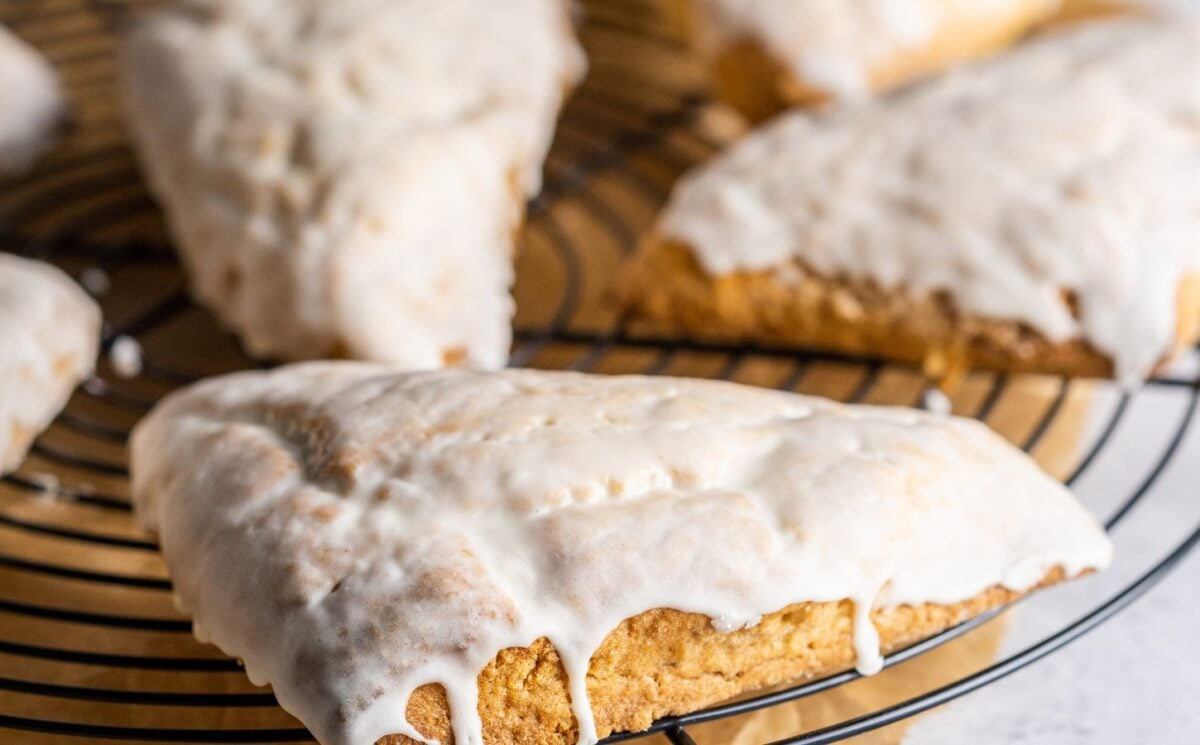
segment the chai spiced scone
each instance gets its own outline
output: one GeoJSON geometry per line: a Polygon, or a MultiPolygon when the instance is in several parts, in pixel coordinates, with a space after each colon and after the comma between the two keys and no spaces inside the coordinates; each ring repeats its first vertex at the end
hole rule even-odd
{"type": "Polygon", "coordinates": [[[1053,21],[1058,22],[1067,22],[1087,18],[1093,18],[1124,14],[1174,14],[1181,16],[1200,14],[1200,5],[1194,0],[1060,0],[1061,6],[1053,21]]]}
{"type": "Polygon", "coordinates": [[[1128,384],[1142,380],[1200,332],[1200,21],[1124,19],[1080,24],[1029,43],[989,63],[956,72],[885,100],[821,114],[790,113],[748,136],[728,152],[684,177],[623,279],[622,290],[630,309],[660,333],[800,346],[909,361],[1119,378],[1128,384]]]}
{"type": "Polygon", "coordinates": [[[1060,0],[662,0],[676,23],[711,64],[714,93],[755,122],[793,106],[830,100],[860,99],[1002,49],[1059,10],[1060,0]]]}
{"type": "Polygon", "coordinates": [[[179,597],[194,616],[198,633],[235,657],[326,745],[410,742],[409,737],[493,744],[591,743],[613,731],[642,729],[657,717],[693,710],[753,689],[855,666],[865,674],[881,669],[881,653],[919,640],[1043,585],[1107,566],[1112,547],[1097,523],[1060,483],[979,422],[906,409],[840,405],[828,400],[713,381],[522,371],[445,370],[403,374],[373,363],[323,361],[210,379],[169,397],[139,425],[132,439],[133,493],[140,521],[158,536],[179,597]]]}
{"type": "Polygon", "coordinates": [[[92,373],[98,354],[101,319],[99,307],[76,283],[54,266],[0,252],[0,475],[12,471],[21,463],[34,438],[45,429],[61,410],[77,385],[92,373]]]}
{"type": "Polygon", "coordinates": [[[66,116],[67,106],[57,75],[40,53],[0,24],[0,176],[25,170],[46,148],[56,129],[66,116]]]}
{"type": "Polygon", "coordinates": [[[507,358],[510,336],[513,235],[527,199],[539,189],[541,168],[562,100],[584,71],[565,0],[437,0],[188,0],[140,21],[123,43],[121,62],[128,119],[151,186],[164,208],[197,297],[238,334],[253,355],[295,359],[337,356],[382,360],[420,369],[452,364],[500,367],[507,358]]]}

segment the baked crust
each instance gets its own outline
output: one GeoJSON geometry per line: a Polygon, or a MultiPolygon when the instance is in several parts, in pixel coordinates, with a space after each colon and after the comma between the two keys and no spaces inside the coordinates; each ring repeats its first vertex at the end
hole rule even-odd
{"type": "MultiPolygon", "coordinates": [[[[655,334],[682,335],[722,342],[752,342],[808,347],[842,353],[922,364],[929,374],[941,377],[970,366],[1012,372],[1033,372],[1085,377],[1112,377],[1112,360],[1082,340],[1053,342],[1023,324],[957,312],[949,298],[938,294],[916,295],[902,291],[885,291],[867,282],[843,278],[822,277],[795,263],[786,271],[743,272],[713,278],[698,265],[690,248],[652,235],[625,271],[621,283],[622,301],[633,315],[646,320],[655,334]]],[[[1179,350],[1200,340],[1200,272],[1186,276],[1178,288],[1175,343],[1158,365],[1161,369],[1179,350]]]]}
{"type": "MultiPolygon", "coordinates": [[[[717,632],[707,617],[668,609],[652,610],[625,621],[604,640],[592,659],[588,675],[588,689],[600,737],[614,732],[643,730],[660,717],[690,712],[759,688],[820,676],[851,667],[855,656],[852,641],[853,603],[848,601],[795,604],[764,617],[757,626],[728,633],[717,632]]],[[[489,745],[571,745],[577,737],[566,688],[566,676],[552,644],[543,637],[529,647],[502,650],[479,676],[479,711],[483,721],[484,741],[489,745]]],[[[1017,599],[1023,594],[996,587],[954,605],[929,604],[874,610],[871,616],[886,652],[896,650],[1017,599]]],[[[426,737],[452,744],[447,702],[440,685],[427,685],[414,692],[407,709],[408,720],[426,737]]],[[[413,745],[413,739],[399,735],[382,738],[378,745],[413,745]]],[[[1043,587],[1065,579],[1062,572],[1055,569],[1037,587],[1043,587]]]]}
{"type": "Polygon", "coordinates": [[[1062,0],[1058,13],[1051,20],[1051,24],[1057,24],[1129,14],[1146,13],[1149,9],[1137,4],[1137,0],[1062,0]]]}
{"type": "MultiPolygon", "coordinates": [[[[1007,15],[985,18],[965,13],[949,17],[922,46],[897,49],[868,68],[869,86],[874,93],[883,92],[956,65],[986,56],[1008,47],[1028,31],[1053,16],[1053,4],[1038,0],[1017,0],[1006,5],[1007,15]]],[[[814,82],[799,77],[757,38],[744,36],[720,45],[711,54],[712,83],[715,96],[736,109],[752,122],[760,122],[789,107],[825,103],[832,94],[814,82]]],[[[710,35],[703,27],[705,20],[694,4],[703,0],[668,0],[668,16],[681,32],[693,40],[710,35]]]]}

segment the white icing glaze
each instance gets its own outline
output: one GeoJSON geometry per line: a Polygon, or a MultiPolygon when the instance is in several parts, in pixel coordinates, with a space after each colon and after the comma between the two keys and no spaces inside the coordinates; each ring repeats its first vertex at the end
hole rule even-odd
{"type": "Polygon", "coordinates": [[[297,359],[341,354],[415,367],[441,367],[444,353],[463,354],[468,365],[500,366],[506,361],[510,338],[513,233],[521,216],[524,198],[539,189],[540,170],[563,95],[582,73],[583,61],[562,0],[511,0],[485,5],[476,0],[193,0],[139,25],[122,48],[128,114],[151,184],[165,206],[198,295],[240,334],[253,354],[297,359]]]}
{"type": "Polygon", "coordinates": [[[0,174],[23,171],[47,146],[56,127],[65,115],[66,102],[54,70],[37,51],[0,24],[0,174]]]}
{"type": "Polygon", "coordinates": [[[143,372],[143,358],[141,346],[137,339],[126,335],[122,335],[114,339],[109,350],[108,359],[109,365],[117,376],[128,379],[138,377],[143,372]]]}
{"type": "Polygon", "coordinates": [[[798,79],[844,99],[863,98],[871,92],[871,72],[898,58],[925,48],[944,29],[954,24],[986,25],[1005,22],[1020,4],[1034,18],[1047,16],[1060,5],[1057,0],[845,0],[695,0],[705,19],[699,29],[709,37],[701,40],[710,46],[749,37],[757,40],[798,79]]]}
{"type": "Polygon", "coordinates": [[[1177,286],[1183,275],[1200,269],[1200,24],[1190,21],[1122,21],[1090,24],[1036,41],[987,65],[961,70],[891,99],[822,115],[786,114],[680,182],[661,220],[661,233],[691,245],[703,267],[714,275],[785,267],[795,258],[824,275],[869,278],[885,288],[948,292],[961,311],[1025,323],[1054,342],[1080,337],[1113,358],[1118,376],[1129,384],[1144,377],[1174,340],[1177,286]],[[1071,290],[1079,303],[1077,319],[1062,292],[1071,290]]]}
{"type": "Polygon", "coordinates": [[[0,474],[13,469],[22,461],[31,437],[45,428],[65,404],[75,386],[93,371],[98,351],[101,318],[99,309],[80,287],[59,270],[51,265],[0,252],[0,474]]]}
{"type": "Polygon", "coordinates": [[[328,745],[367,745],[389,733],[415,734],[403,716],[410,691],[425,683],[442,683],[451,703],[456,743],[480,743],[476,676],[498,651],[548,637],[563,660],[583,743],[595,741],[585,677],[592,651],[621,620],[660,606],[707,614],[721,631],[742,627],[794,602],[852,599],[857,605],[855,641],[864,673],[880,668],[878,638],[866,612],[872,607],[963,601],[994,585],[1026,590],[1059,565],[1070,575],[1109,564],[1112,546],[1095,522],[1064,487],[980,423],[905,409],[839,405],[822,399],[710,381],[519,371],[441,371],[403,375],[369,363],[327,362],[215,378],[169,398],[139,426],[132,439],[133,494],[142,524],[158,534],[179,597],[214,644],[243,659],[253,681],[272,683],[281,703],[328,745]]]}

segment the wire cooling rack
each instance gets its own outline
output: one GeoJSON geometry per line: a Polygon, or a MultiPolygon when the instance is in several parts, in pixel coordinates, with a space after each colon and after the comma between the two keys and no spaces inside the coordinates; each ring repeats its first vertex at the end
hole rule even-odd
{"type": "MultiPolygon", "coordinates": [[[[152,540],[137,529],[130,511],[124,446],[131,426],[164,393],[201,377],[255,365],[205,311],[192,304],[154,205],[145,192],[121,127],[113,87],[113,26],[128,9],[121,0],[0,0],[0,19],[46,52],[62,73],[74,103],[74,119],[60,146],[30,176],[0,184],[0,248],[57,262],[92,288],[106,309],[105,350],[121,337],[136,339],[144,351],[143,370],[124,379],[107,362],[78,392],[20,471],[0,481],[0,742],[304,742],[312,739],[266,692],[245,682],[237,663],[192,640],[189,622],[172,608],[169,581],[152,540]]],[[[649,225],[679,173],[719,149],[735,128],[699,94],[699,76],[678,38],[648,0],[597,0],[588,5],[583,37],[591,59],[591,75],[567,106],[547,168],[546,190],[531,204],[518,258],[518,313],[513,365],[722,378],[857,401],[919,406],[928,384],[919,371],[874,360],[832,356],[793,349],[719,345],[646,337],[624,324],[607,297],[614,270],[649,225]]],[[[986,421],[1072,485],[1117,463],[1118,484],[1090,502],[1120,542],[1118,526],[1140,518],[1162,542],[1154,560],[1120,569],[1106,584],[1079,583],[1032,598],[1065,591],[1076,596],[1052,631],[994,662],[995,644],[984,638],[997,613],[978,618],[890,656],[882,676],[867,681],[850,671],[657,723],[646,733],[613,735],[610,743],[653,735],[677,743],[727,741],[720,727],[803,705],[803,723],[787,731],[764,729],[764,739],[809,744],[838,741],[907,719],[1019,670],[1102,624],[1160,580],[1200,541],[1200,526],[1162,515],[1160,477],[1176,463],[1180,445],[1193,429],[1200,376],[1187,372],[1153,381],[1139,394],[1123,394],[1101,384],[1057,378],[972,373],[953,398],[954,410],[986,421]],[[1160,418],[1154,446],[1134,457],[1125,445],[1132,418],[1160,418]]]]}

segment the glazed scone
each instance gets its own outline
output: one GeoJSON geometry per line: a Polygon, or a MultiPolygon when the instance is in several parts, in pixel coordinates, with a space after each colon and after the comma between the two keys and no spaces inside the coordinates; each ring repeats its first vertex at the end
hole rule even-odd
{"type": "Polygon", "coordinates": [[[67,110],[66,101],[56,74],[51,66],[37,51],[0,24],[0,175],[16,173],[25,169],[45,150],[58,126],[64,118],[67,110]]]}
{"type": "Polygon", "coordinates": [[[101,318],[99,307],[76,283],[52,265],[0,252],[0,475],[12,471],[20,464],[34,438],[46,428],[63,407],[77,385],[92,373],[98,353],[101,318]]]}
{"type": "Polygon", "coordinates": [[[418,369],[458,363],[492,368],[506,362],[510,339],[513,234],[521,218],[525,199],[539,189],[541,167],[563,97],[582,74],[584,62],[563,0],[511,0],[499,5],[468,0],[255,0],[189,0],[142,21],[123,42],[121,66],[128,117],[150,185],[164,207],[197,297],[239,334],[251,355],[290,359],[338,356],[382,360],[418,369]]]}
{"type": "Polygon", "coordinates": [[[749,136],[722,156],[683,178],[622,283],[627,303],[660,332],[819,348],[919,362],[940,360],[994,368],[1115,377],[1135,384],[1200,333],[1200,89],[1200,22],[1129,19],[1087,23],[1036,40],[983,66],[957,71],[888,100],[821,114],[790,113],[749,136]]]}
{"type": "Polygon", "coordinates": [[[1112,546],[1091,516],[1029,458],[978,422],[903,409],[840,405],[823,399],[711,381],[524,371],[445,370],[403,374],[373,363],[323,361],[211,379],[169,397],[138,426],[132,438],[133,495],[140,521],[158,536],[181,603],[193,613],[198,634],[243,660],[250,679],[273,685],[277,699],[327,745],[399,742],[417,736],[461,743],[590,743],[612,731],[642,729],[658,716],[689,711],[754,688],[856,665],[864,674],[879,670],[882,650],[907,644],[1045,584],[1107,566],[1112,546]]]}
{"type": "Polygon", "coordinates": [[[1173,13],[1179,15],[1189,15],[1196,16],[1200,11],[1200,4],[1193,0],[1062,0],[1063,10],[1059,13],[1081,17],[1124,12],[1173,13]]]}
{"type": "Polygon", "coordinates": [[[675,21],[710,62],[715,94],[754,121],[762,120],[790,106],[834,99],[860,99],[1003,48],[1033,27],[1055,15],[1061,0],[665,0],[675,21]]]}

